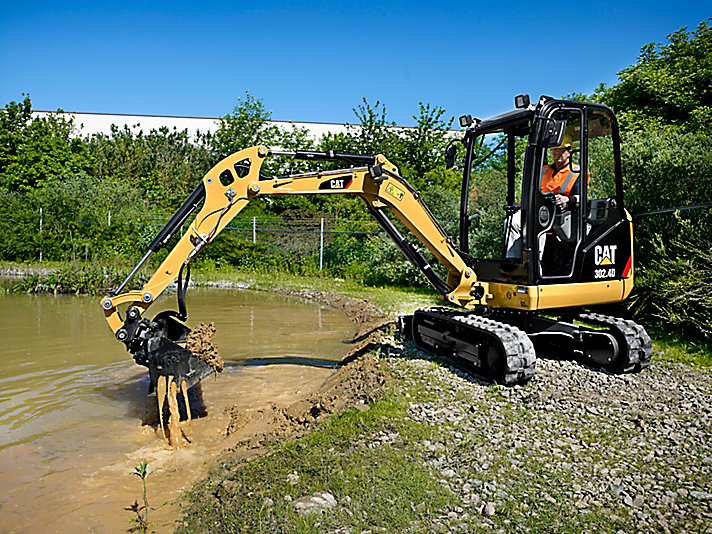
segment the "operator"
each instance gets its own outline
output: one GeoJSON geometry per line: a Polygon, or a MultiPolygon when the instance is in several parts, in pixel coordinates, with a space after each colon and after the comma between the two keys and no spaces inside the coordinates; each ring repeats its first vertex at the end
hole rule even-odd
{"type": "MultiPolygon", "coordinates": [[[[557,206],[572,209],[578,204],[580,189],[579,182],[580,170],[579,166],[571,162],[572,148],[572,136],[566,132],[560,145],[551,148],[553,163],[543,167],[540,176],[540,185],[542,193],[554,193],[557,206]]],[[[506,258],[514,259],[521,258],[521,211],[517,211],[507,218],[506,225],[506,233],[507,245],[506,258]]]]}
{"type": "Polygon", "coordinates": [[[562,142],[559,146],[551,148],[553,163],[543,168],[541,175],[541,189],[542,193],[555,193],[556,205],[562,205],[572,208],[577,204],[579,196],[579,181],[580,169],[578,165],[571,163],[572,147],[572,140],[570,134],[565,134],[562,142]]]}

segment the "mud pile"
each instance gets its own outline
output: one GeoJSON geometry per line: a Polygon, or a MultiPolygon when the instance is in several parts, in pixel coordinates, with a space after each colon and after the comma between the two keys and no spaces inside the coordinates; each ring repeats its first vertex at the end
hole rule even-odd
{"type": "Polygon", "coordinates": [[[186,341],[186,347],[195,357],[204,361],[214,369],[218,373],[222,371],[224,367],[224,363],[222,358],[219,353],[218,348],[214,341],[215,329],[214,323],[206,324],[200,322],[188,335],[186,341]]]}

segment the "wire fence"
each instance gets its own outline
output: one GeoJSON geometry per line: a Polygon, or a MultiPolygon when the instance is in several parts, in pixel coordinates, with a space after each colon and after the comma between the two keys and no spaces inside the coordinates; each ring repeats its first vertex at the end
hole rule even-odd
{"type": "MultiPolygon", "coordinates": [[[[236,235],[255,244],[263,244],[280,249],[286,253],[311,253],[318,255],[319,269],[323,270],[325,246],[333,236],[346,235],[361,237],[383,234],[382,228],[372,219],[341,219],[331,216],[317,216],[313,217],[264,215],[260,216],[247,216],[239,213],[222,231],[221,235],[236,235]]],[[[39,208],[35,218],[14,219],[10,218],[0,218],[0,224],[7,223],[6,234],[12,227],[17,235],[22,227],[24,232],[37,233],[31,237],[41,244],[43,235],[51,231],[56,232],[72,227],[97,227],[97,233],[99,227],[109,230],[118,228],[123,225],[110,211],[101,220],[82,220],[62,218],[39,208]]],[[[152,218],[148,217],[140,222],[133,222],[131,226],[143,227],[143,232],[153,236],[168,222],[168,218],[152,218]]],[[[186,222],[179,230],[180,237],[190,228],[191,222],[186,222]]],[[[42,247],[38,247],[37,253],[40,261],[44,261],[42,247]]],[[[133,235],[133,238],[139,243],[144,236],[133,235]]]]}
{"type": "MultiPolygon", "coordinates": [[[[364,237],[385,234],[374,219],[341,219],[332,215],[318,216],[269,215],[249,216],[241,213],[235,217],[222,233],[236,235],[255,244],[264,244],[288,254],[308,255],[313,254],[318,260],[320,270],[324,269],[325,247],[332,238],[341,235],[364,237]]],[[[124,225],[119,214],[119,223],[110,210],[101,219],[89,220],[64,219],[39,207],[35,216],[21,219],[0,218],[0,228],[6,236],[12,233],[19,237],[23,232],[30,235],[36,245],[35,259],[44,260],[44,254],[42,248],[43,234],[61,232],[68,228],[95,226],[110,229],[124,225]]],[[[149,235],[154,236],[168,222],[168,218],[154,218],[148,217],[139,222],[132,222],[133,231],[144,232],[142,236],[133,235],[137,249],[142,248],[142,241],[149,235]]],[[[680,211],[708,209],[712,208],[712,203],[692,206],[684,206],[655,211],[634,213],[633,218],[655,217],[680,211]]],[[[79,237],[75,235],[70,238],[75,241],[91,239],[91,235],[79,237]]],[[[190,223],[186,223],[180,229],[180,237],[189,228],[190,223]]],[[[76,249],[74,241],[71,246],[76,249]]]]}

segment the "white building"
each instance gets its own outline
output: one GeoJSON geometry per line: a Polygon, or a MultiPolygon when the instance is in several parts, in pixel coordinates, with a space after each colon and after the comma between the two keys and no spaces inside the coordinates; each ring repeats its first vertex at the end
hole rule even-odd
{"type": "MultiPolygon", "coordinates": [[[[194,139],[198,130],[202,133],[215,132],[219,125],[219,118],[201,117],[167,116],[76,112],[63,112],[64,116],[73,118],[78,136],[83,137],[98,133],[110,134],[112,123],[122,130],[126,125],[135,133],[142,131],[146,133],[164,126],[179,131],[187,130],[190,137],[194,139]]],[[[348,127],[357,128],[361,125],[332,123],[277,121],[268,121],[284,130],[289,130],[293,127],[308,129],[311,139],[318,141],[325,133],[347,133],[348,127]]],[[[58,113],[55,111],[32,111],[33,117],[43,117],[58,113]]],[[[454,136],[459,134],[461,130],[451,129],[449,134],[454,136]]],[[[405,127],[395,126],[399,130],[404,130],[411,127],[405,127]]]]}
{"type": "MultiPolygon", "coordinates": [[[[65,112],[64,116],[73,118],[79,136],[84,137],[97,133],[110,134],[112,124],[123,130],[126,125],[135,133],[141,131],[145,133],[165,126],[172,130],[174,128],[179,131],[187,130],[192,139],[198,131],[204,133],[217,131],[220,118],[144,115],[114,114],[101,113],[65,112]]],[[[305,122],[270,121],[270,123],[287,130],[291,129],[292,125],[298,128],[306,128],[314,140],[318,140],[327,132],[335,133],[348,131],[346,124],[329,123],[305,122]]],[[[47,111],[32,111],[33,117],[43,117],[58,113],[47,111]]]]}

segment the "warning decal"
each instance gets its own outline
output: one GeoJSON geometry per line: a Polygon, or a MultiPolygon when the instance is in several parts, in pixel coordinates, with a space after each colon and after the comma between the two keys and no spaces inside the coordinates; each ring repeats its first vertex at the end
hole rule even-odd
{"type": "Polygon", "coordinates": [[[405,194],[402,190],[390,183],[388,183],[385,189],[385,192],[399,201],[401,201],[403,198],[405,194]]]}

